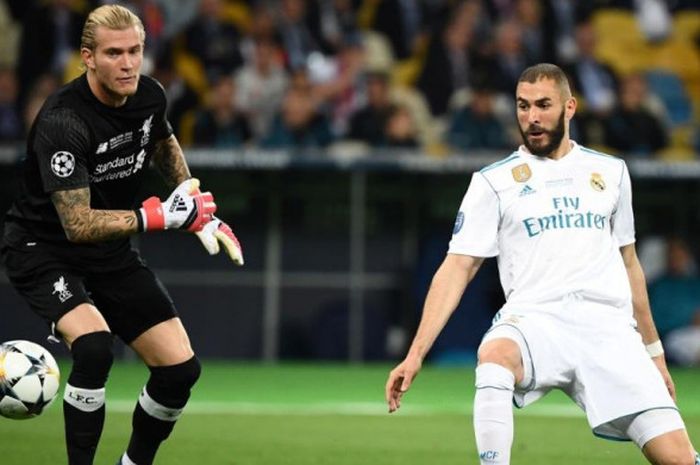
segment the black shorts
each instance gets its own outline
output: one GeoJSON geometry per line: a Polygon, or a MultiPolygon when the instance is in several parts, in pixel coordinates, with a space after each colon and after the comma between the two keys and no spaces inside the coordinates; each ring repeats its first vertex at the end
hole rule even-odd
{"type": "Polygon", "coordinates": [[[87,303],[95,305],[107,322],[111,331],[128,344],[148,329],[178,315],[173,302],[167,291],[155,275],[142,261],[136,251],[128,250],[117,259],[91,267],[71,258],[61,250],[41,244],[32,247],[17,248],[4,246],[1,251],[7,274],[12,284],[33,310],[52,326],[63,316],[80,304],[87,303]]]}

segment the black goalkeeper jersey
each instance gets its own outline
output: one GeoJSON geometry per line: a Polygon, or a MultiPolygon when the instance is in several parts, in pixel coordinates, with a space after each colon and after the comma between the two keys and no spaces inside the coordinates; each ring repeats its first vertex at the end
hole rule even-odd
{"type": "Polygon", "coordinates": [[[69,247],[72,253],[85,257],[106,258],[129,249],[128,238],[89,244],[69,244],[50,196],[52,192],[89,187],[92,209],[133,209],[156,142],[172,135],[172,129],[165,116],[166,100],[164,91],[158,82],[148,76],[141,76],[137,92],[120,107],[114,108],[102,104],[90,90],[86,75],[84,74],[60,89],[45,102],[29,133],[26,158],[23,162],[23,178],[19,194],[7,214],[5,228],[5,242],[14,247],[24,247],[29,244],[42,243],[69,247]]]}

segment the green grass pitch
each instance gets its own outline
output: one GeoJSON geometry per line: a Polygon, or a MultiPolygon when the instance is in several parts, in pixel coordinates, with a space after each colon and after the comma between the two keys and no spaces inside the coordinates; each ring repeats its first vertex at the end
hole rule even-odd
{"type": "MultiPolygon", "coordinates": [[[[166,465],[420,465],[430,464],[453,465],[478,464],[471,423],[471,407],[473,396],[473,369],[425,367],[397,413],[388,416],[383,400],[383,387],[390,367],[386,365],[272,365],[214,362],[205,362],[203,374],[186,411],[168,442],[161,449],[155,463],[166,465]]],[[[635,445],[598,439],[592,435],[582,414],[567,398],[556,392],[524,410],[516,412],[516,427],[512,464],[517,465],[628,465],[645,463],[635,445]]],[[[25,422],[0,418],[0,464],[5,465],[42,465],[65,464],[60,400],[40,417],[25,422]]],[[[113,369],[107,389],[108,403],[107,420],[95,465],[113,465],[127,443],[130,427],[130,412],[148,372],[137,363],[118,363],[113,369]]],[[[696,448],[700,445],[700,372],[676,370],[674,376],[679,393],[679,403],[696,448]]],[[[68,367],[63,365],[64,378],[68,367]]]]}

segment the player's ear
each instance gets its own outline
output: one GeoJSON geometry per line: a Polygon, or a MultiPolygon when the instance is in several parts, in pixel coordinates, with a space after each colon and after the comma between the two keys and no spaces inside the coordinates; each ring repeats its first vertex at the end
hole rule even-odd
{"type": "Polygon", "coordinates": [[[86,47],[82,47],[80,53],[81,53],[81,57],[84,64],[87,69],[93,69],[94,71],[95,66],[94,59],[94,55],[93,51],[86,47]]]}
{"type": "Polygon", "coordinates": [[[569,97],[565,103],[565,118],[570,120],[571,119],[572,119],[576,111],[577,105],[577,101],[575,97],[571,96],[572,97],[569,97]]]}

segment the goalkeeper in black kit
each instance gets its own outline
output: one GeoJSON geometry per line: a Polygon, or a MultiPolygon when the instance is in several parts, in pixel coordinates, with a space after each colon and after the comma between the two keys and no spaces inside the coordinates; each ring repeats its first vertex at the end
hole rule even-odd
{"type": "Polygon", "coordinates": [[[214,216],[216,207],[212,194],[199,190],[199,181],[191,176],[180,147],[165,116],[166,100],[163,88],[152,78],[140,75],[145,35],[140,19],[122,6],[108,5],[93,10],[84,24],[80,51],[86,72],[47,99],[29,134],[21,191],[7,214],[1,252],[10,281],[32,308],[70,348],[73,362],[64,393],[65,432],[69,465],[92,465],[105,418],[105,385],[113,359],[113,334],[119,337],[138,354],[150,370],[150,376],[140,395],[133,414],[133,430],[127,449],[117,462],[124,465],[151,465],[161,442],[170,435],[187,402],[201,369],[172,301],[165,288],[130,246],[129,236],[146,231],[178,229],[196,233],[210,254],[217,253],[221,245],[236,264],[243,265],[242,250],[230,227],[214,216]],[[139,206],[134,203],[144,180],[144,171],[152,162],[173,190],[167,201],[152,197],[139,206]]]}

